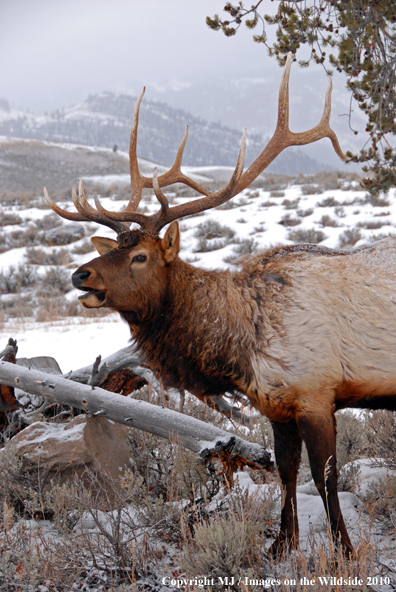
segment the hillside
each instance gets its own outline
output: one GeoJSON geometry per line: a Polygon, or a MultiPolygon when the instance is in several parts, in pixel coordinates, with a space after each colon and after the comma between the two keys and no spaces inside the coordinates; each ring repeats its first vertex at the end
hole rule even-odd
{"type": "MultiPolygon", "coordinates": [[[[0,104],[0,136],[42,140],[53,142],[79,144],[110,149],[117,145],[118,149],[125,151],[129,150],[129,140],[132,117],[136,96],[103,92],[95,95],[91,95],[81,104],[73,107],[38,116],[9,108],[8,103],[3,100],[0,104]]],[[[141,104],[138,146],[138,155],[143,158],[169,166],[174,159],[186,126],[189,125],[189,137],[185,150],[183,164],[191,166],[207,166],[213,165],[234,166],[237,158],[242,130],[207,121],[181,109],[173,108],[162,102],[149,100],[145,97],[141,104]]],[[[281,154],[268,170],[274,172],[294,174],[316,172],[327,168],[326,164],[319,162],[303,153],[300,149],[292,148],[281,154]]],[[[268,140],[266,136],[250,132],[248,136],[247,165],[262,151],[268,140]]]]}

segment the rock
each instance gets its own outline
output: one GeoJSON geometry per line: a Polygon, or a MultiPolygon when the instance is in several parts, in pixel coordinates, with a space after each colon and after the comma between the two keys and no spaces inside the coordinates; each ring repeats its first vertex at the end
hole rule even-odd
{"type": "Polygon", "coordinates": [[[74,478],[76,474],[82,476],[88,467],[99,476],[104,473],[117,481],[125,469],[130,467],[130,452],[127,428],[102,417],[89,417],[85,415],[79,415],[67,424],[60,424],[41,422],[35,422],[20,432],[12,438],[7,446],[13,447],[17,456],[26,461],[26,470],[46,469],[50,471],[49,477],[56,476],[59,483],[63,483],[74,478]]]}

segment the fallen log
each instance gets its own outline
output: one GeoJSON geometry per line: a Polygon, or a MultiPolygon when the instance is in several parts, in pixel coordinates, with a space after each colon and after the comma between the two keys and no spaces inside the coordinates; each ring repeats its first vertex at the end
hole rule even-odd
{"type": "Polygon", "coordinates": [[[179,443],[188,449],[199,454],[204,461],[220,465],[222,471],[232,481],[232,473],[246,465],[255,469],[273,469],[270,452],[257,444],[248,442],[217,427],[181,413],[107,391],[101,388],[72,381],[58,375],[51,375],[35,370],[0,361],[0,383],[18,388],[28,393],[41,396],[57,403],[82,409],[92,416],[103,416],[110,420],[160,436],[179,443]]]}

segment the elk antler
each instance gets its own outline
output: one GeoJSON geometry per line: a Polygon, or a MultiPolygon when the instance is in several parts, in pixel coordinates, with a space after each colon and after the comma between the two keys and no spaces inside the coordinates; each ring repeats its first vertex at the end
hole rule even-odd
{"type": "Polygon", "coordinates": [[[289,52],[280,83],[277,127],[270,141],[252,165],[243,173],[246,145],[246,129],[243,135],[237,165],[227,186],[216,193],[211,193],[181,172],[182,157],[188,133],[187,127],[172,167],[165,173],[158,177],[156,169],[152,178],[142,176],[139,171],[137,155],[137,135],[140,105],[146,88],[144,88],[135,105],[130,143],[130,168],[132,192],[128,205],[122,212],[109,212],[101,204],[98,198],[94,196],[96,211],[87,201],[80,181],[79,199],[74,193],[73,201],[80,214],[66,212],[53,203],[45,189],[45,196],[50,206],[56,213],[70,220],[92,220],[110,227],[118,233],[125,231],[132,222],[138,223],[148,233],[156,236],[165,225],[176,219],[203,211],[220,205],[239,193],[251,184],[270,163],[288,146],[309,144],[325,137],[329,137],[337,154],[345,161],[350,160],[341,150],[336,134],[330,127],[331,99],[332,83],[330,78],[326,93],[324,110],[320,122],[310,130],[298,133],[291,132],[289,128],[289,80],[292,56],[289,52]],[[166,197],[160,188],[181,182],[206,196],[171,208],[166,197]],[[161,207],[157,213],[149,216],[136,212],[144,188],[153,188],[161,207]]]}
{"type": "Polygon", "coordinates": [[[83,182],[80,178],[79,187],[79,195],[77,196],[75,186],[72,187],[72,199],[75,206],[79,213],[66,211],[59,207],[50,197],[46,188],[44,186],[44,196],[48,204],[55,213],[64,218],[73,221],[94,221],[98,223],[109,227],[119,234],[129,229],[129,225],[118,222],[104,216],[101,213],[90,206],[86,198],[83,186],[83,182]]]}
{"type": "Polygon", "coordinates": [[[240,192],[252,183],[286,147],[296,145],[298,146],[312,143],[326,137],[330,139],[337,154],[340,158],[346,162],[350,160],[341,150],[336,134],[330,127],[332,80],[330,76],[325,97],[325,103],[323,113],[319,123],[313,128],[304,132],[294,133],[289,130],[289,79],[293,53],[289,52],[282,75],[279,91],[278,110],[278,119],[275,131],[269,142],[262,152],[242,176],[236,187],[236,193],[240,192]]]}

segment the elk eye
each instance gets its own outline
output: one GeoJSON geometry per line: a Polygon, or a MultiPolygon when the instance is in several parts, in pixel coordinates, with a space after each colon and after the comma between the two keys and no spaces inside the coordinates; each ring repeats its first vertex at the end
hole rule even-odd
{"type": "Polygon", "coordinates": [[[147,258],[145,255],[139,254],[141,255],[135,255],[137,256],[133,257],[132,262],[144,262],[148,259],[147,258]]]}

